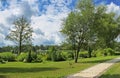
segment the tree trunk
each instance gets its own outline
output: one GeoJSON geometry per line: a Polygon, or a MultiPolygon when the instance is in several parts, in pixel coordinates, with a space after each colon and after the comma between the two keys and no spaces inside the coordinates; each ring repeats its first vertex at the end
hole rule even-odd
{"type": "Polygon", "coordinates": [[[22,34],[21,36],[22,32],[21,31],[20,35],[19,46],[19,51],[18,55],[21,53],[22,49],[22,34]]]}
{"type": "Polygon", "coordinates": [[[92,50],[89,46],[88,52],[89,56],[90,59],[92,55],[91,56],[92,50]]]}
{"type": "Polygon", "coordinates": [[[79,53],[80,50],[78,49],[76,53],[75,59],[75,63],[79,62],[78,61],[79,53]]]}
{"type": "Polygon", "coordinates": [[[21,42],[20,40],[19,44],[19,48],[18,55],[20,54],[22,49],[21,42]]]}

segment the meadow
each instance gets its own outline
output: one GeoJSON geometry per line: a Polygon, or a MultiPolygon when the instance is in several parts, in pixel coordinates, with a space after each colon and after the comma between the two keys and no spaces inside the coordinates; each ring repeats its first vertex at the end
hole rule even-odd
{"type": "Polygon", "coordinates": [[[8,62],[5,64],[0,64],[0,78],[62,78],[67,76],[71,74],[73,74],[85,69],[90,67],[96,64],[112,59],[117,57],[119,56],[102,56],[100,57],[84,58],[79,59],[78,62],[79,63],[74,63],[74,61],[73,60],[69,61],[55,62],[50,61],[46,61],[41,63],[31,63],[15,62],[8,62]]]}

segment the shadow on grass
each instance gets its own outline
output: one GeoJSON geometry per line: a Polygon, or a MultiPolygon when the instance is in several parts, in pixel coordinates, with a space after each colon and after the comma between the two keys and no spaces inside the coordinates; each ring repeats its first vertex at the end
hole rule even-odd
{"type": "Polygon", "coordinates": [[[118,74],[109,75],[111,74],[105,74],[107,75],[103,75],[99,78],[120,78],[120,75],[118,74]]]}
{"type": "Polygon", "coordinates": [[[0,75],[0,78],[8,78],[4,75],[0,75]]]}
{"type": "MultiPolygon", "coordinates": [[[[4,67],[6,68],[3,67],[1,68],[0,69],[0,73],[22,73],[33,72],[37,72],[50,71],[59,69],[60,68],[56,68],[52,67],[54,68],[50,67],[44,67],[38,68],[40,67],[36,68],[25,68],[11,67],[4,67]]],[[[0,78],[1,78],[1,77],[0,76],[0,78]]]]}
{"type": "Polygon", "coordinates": [[[82,61],[78,63],[101,63],[112,59],[104,59],[102,60],[98,60],[86,61],[82,61]]]}

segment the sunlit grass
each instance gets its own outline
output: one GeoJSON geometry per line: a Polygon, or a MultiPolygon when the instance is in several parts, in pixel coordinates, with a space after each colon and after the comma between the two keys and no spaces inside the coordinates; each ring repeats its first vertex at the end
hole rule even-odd
{"type": "Polygon", "coordinates": [[[118,63],[117,63],[114,65],[109,69],[108,70],[108,71],[103,74],[100,78],[120,78],[120,62],[118,63]]]}
{"type": "Polygon", "coordinates": [[[74,73],[78,73],[77,72],[87,68],[101,62],[112,59],[118,56],[108,56],[106,57],[101,57],[93,58],[89,58],[79,59],[78,63],[75,64],[74,61],[70,61],[56,62],[49,62],[47,61],[43,63],[30,63],[14,62],[9,62],[5,64],[0,64],[0,78],[2,77],[3,78],[61,78],[74,73]]]}

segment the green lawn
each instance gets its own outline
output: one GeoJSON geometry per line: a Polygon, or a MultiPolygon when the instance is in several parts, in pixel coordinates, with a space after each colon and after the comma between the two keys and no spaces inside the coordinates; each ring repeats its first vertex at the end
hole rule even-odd
{"type": "Polygon", "coordinates": [[[37,63],[30,63],[14,62],[9,62],[5,64],[0,64],[0,78],[61,78],[70,74],[72,74],[84,69],[94,65],[101,62],[112,59],[116,57],[119,57],[117,56],[109,56],[105,57],[101,57],[93,58],[79,59],[79,63],[75,64],[74,64],[72,60],[70,63],[72,63],[72,66],[69,65],[69,62],[69,61],[57,62],[53,62],[37,63]]]}
{"type": "Polygon", "coordinates": [[[103,74],[100,78],[120,78],[120,62],[118,63],[117,63],[110,68],[107,72],[103,74]]]}

